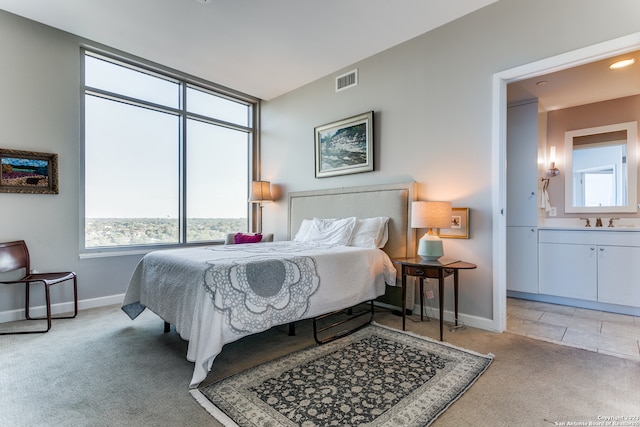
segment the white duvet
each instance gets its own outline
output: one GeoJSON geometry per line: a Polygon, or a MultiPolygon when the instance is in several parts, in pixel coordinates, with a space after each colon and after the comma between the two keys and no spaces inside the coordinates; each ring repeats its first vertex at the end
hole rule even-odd
{"type": "Polygon", "coordinates": [[[382,250],[345,246],[326,246],[303,242],[266,242],[255,244],[231,245],[157,251],[147,254],[138,264],[129,283],[122,309],[134,320],[146,307],[174,326],[182,338],[189,341],[187,359],[195,363],[190,387],[194,388],[206,378],[215,358],[226,344],[248,335],[266,330],[273,326],[316,316],[376,298],[385,293],[385,283],[395,285],[396,271],[390,259],[382,250]]]}

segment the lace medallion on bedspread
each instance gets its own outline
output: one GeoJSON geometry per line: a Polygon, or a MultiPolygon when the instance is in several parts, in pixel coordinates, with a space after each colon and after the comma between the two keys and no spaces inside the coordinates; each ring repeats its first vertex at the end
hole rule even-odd
{"type": "Polygon", "coordinates": [[[272,258],[253,257],[249,259],[239,259],[212,264],[205,272],[204,285],[214,304],[216,310],[223,313],[226,321],[234,332],[241,333],[263,331],[275,325],[287,323],[302,318],[310,306],[310,298],[318,288],[320,280],[317,270],[316,261],[311,257],[272,258]]]}

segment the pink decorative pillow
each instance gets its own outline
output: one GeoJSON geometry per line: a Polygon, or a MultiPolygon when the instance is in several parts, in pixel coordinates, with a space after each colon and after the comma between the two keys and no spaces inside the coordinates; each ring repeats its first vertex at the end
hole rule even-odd
{"type": "Polygon", "coordinates": [[[256,243],[261,241],[262,239],[262,234],[259,233],[255,234],[250,234],[236,233],[234,236],[234,243],[236,244],[251,243],[256,243]]]}

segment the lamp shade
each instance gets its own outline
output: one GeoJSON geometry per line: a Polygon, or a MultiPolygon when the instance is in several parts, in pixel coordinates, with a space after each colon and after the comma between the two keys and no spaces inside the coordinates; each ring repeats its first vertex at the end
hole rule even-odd
{"type": "Polygon", "coordinates": [[[273,200],[271,194],[269,181],[252,181],[251,186],[250,193],[248,201],[254,203],[269,202],[273,200]]]}
{"type": "Polygon", "coordinates": [[[435,201],[416,201],[412,203],[411,228],[449,228],[451,223],[451,215],[452,213],[451,202],[435,201]]]}
{"type": "Polygon", "coordinates": [[[434,261],[444,255],[443,246],[441,239],[433,233],[433,228],[449,228],[451,223],[451,213],[452,211],[450,202],[438,202],[416,201],[412,203],[411,228],[428,228],[429,232],[424,235],[419,241],[417,254],[426,260],[434,261]]]}

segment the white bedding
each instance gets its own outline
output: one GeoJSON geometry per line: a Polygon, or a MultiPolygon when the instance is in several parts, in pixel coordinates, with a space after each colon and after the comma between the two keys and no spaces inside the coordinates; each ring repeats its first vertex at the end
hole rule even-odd
{"type": "Polygon", "coordinates": [[[355,305],[382,295],[385,291],[385,283],[395,285],[396,271],[389,257],[381,249],[344,246],[330,246],[304,242],[264,242],[266,243],[219,246],[158,251],[147,254],[138,264],[129,284],[122,308],[133,319],[147,307],[175,327],[182,338],[189,341],[187,359],[196,363],[190,387],[195,387],[206,378],[215,358],[226,344],[248,335],[266,330],[273,326],[315,316],[355,305]]]}

